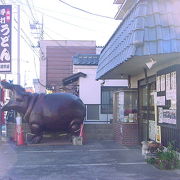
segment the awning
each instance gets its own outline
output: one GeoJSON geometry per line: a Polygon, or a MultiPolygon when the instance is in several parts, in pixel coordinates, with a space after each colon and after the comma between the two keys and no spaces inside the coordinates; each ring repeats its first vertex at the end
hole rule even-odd
{"type": "Polygon", "coordinates": [[[85,74],[81,72],[74,74],[68,77],[63,79],[62,82],[63,80],[63,85],[65,86],[70,84],[74,82],[79,80],[80,77],[86,77],[86,74],[85,74]]]}
{"type": "Polygon", "coordinates": [[[101,53],[98,66],[96,79],[119,79],[121,75],[135,75],[139,73],[146,67],[145,63],[147,63],[150,59],[152,57],[157,60],[157,65],[169,60],[170,59],[174,59],[180,57],[179,52],[180,54],[180,13],[179,9],[180,5],[180,0],[140,0],[134,7],[126,17],[112,36],[106,45],[101,53]]]}

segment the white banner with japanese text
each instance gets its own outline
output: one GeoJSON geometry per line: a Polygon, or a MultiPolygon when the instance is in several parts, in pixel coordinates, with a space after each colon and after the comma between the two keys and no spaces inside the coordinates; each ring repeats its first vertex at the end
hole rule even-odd
{"type": "Polygon", "coordinates": [[[0,73],[11,73],[11,34],[12,16],[12,6],[10,5],[0,5],[0,73]]]}

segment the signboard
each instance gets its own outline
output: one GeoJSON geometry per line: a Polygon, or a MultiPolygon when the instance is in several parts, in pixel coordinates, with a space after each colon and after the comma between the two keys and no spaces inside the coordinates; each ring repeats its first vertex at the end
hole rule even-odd
{"type": "Polygon", "coordinates": [[[12,6],[10,5],[0,5],[0,73],[10,73],[11,71],[11,33],[12,15],[12,6]]]}
{"type": "Polygon", "coordinates": [[[156,126],[156,142],[161,143],[161,127],[160,126],[156,126]]]}
{"type": "Polygon", "coordinates": [[[177,79],[177,73],[176,66],[172,66],[165,69],[161,70],[157,73],[156,81],[158,90],[157,91],[157,103],[156,101],[158,108],[158,122],[162,124],[164,123],[167,124],[176,125],[177,123],[177,85],[176,87],[177,79]]]}

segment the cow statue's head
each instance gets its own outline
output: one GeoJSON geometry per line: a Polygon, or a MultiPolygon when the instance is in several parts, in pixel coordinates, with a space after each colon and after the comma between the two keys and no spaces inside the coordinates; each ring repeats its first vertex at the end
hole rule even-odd
{"type": "Polygon", "coordinates": [[[16,85],[9,83],[5,81],[1,81],[1,86],[6,89],[8,89],[12,91],[12,96],[10,98],[9,102],[8,102],[2,106],[2,109],[3,111],[16,110],[17,112],[24,113],[26,112],[28,104],[30,93],[26,92],[24,88],[19,85],[16,85]]]}

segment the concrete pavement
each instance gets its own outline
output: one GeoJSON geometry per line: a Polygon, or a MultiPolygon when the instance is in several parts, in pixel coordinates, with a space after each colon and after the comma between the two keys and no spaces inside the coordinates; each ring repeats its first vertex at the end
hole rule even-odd
{"type": "Polygon", "coordinates": [[[159,170],[152,166],[146,163],[141,155],[141,151],[140,147],[136,147],[130,148],[120,145],[112,141],[100,141],[98,142],[90,142],[82,146],[65,145],[53,146],[42,145],[32,146],[22,146],[18,147],[13,144],[0,144],[0,180],[180,180],[180,170],[173,170],[167,171],[163,170],[159,170]]]}

